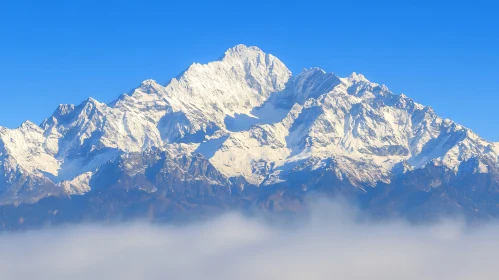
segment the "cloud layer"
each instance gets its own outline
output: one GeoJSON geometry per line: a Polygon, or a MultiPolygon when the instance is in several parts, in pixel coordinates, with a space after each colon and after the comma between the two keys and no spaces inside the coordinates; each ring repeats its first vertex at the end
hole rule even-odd
{"type": "Polygon", "coordinates": [[[381,223],[357,222],[351,211],[337,204],[319,206],[309,218],[291,226],[273,225],[262,219],[246,217],[233,213],[208,221],[178,227],[140,223],[112,226],[85,225],[19,233],[4,234],[0,236],[0,279],[49,279],[53,280],[72,279],[176,279],[197,280],[234,279],[247,280],[262,279],[285,280],[312,279],[338,279],[345,280],[368,279],[376,280],[415,279],[496,279],[499,275],[499,267],[496,260],[499,249],[499,226],[491,225],[470,229],[455,221],[446,221],[430,226],[414,226],[403,222],[381,223]]]}

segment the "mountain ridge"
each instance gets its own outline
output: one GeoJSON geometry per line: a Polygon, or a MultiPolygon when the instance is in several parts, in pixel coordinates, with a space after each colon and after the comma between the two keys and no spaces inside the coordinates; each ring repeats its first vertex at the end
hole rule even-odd
{"type": "MultiPolygon", "coordinates": [[[[467,128],[438,116],[431,107],[424,106],[404,95],[393,94],[386,86],[371,82],[361,74],[354,73],[343,78],[316,67],[307,69],[294,76],[278,58],[255,47],[238,45],[226,51],[219,60],[205,64],[194,64],[164,86],[153,80],[145,80],[137,88],[107,104],[89,98],[78,105],[62,104],[39,126],[28,121],[15,129],[0,128],[0,204],[11,205],[36,202],[47,197],[85,195],[95,188],[106,189],[96,178],[125,176],[129,183],[124,189],[135,189],[150,193],[179,184],[188,189],[187,180],[208,189],[215,187],[233,189],[280,187],[287,184],[296,185],[290,179],[306,170],[311,174],[320,173],[339,185],[350,186],[354,192],[368,192],[380,185],[388,185],[411,173],[437,168],[449,178],[463,175],[487,174],[488,186],[496,186],[499,163],[499,144],[484,140],[467,128]],[[176,167],[175,158],[195,166],[204,166],[196,170],[197,178],[183,171],[186,166],[170,169],[166,166],[157,170],[152,167],[162,162],[176,167]]],[[[433,178],[424,184],[436,189],[448,179],[433,178]]],[[[303,190],[312,189],[311,183],[305,180],[303,190]]]]}

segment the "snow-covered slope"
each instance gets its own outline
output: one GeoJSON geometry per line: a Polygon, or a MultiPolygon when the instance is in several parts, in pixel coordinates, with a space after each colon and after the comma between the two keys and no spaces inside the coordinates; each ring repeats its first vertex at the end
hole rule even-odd
{"type": "MultiPolygon", "coordinates": [[[[153,149],[167,153],[170,160],[176,158],[203,163],[202,182],[231,185],[236,178],[239,186],[241,177],[249,185],[264,187],[285,182],[297,168],[311,170],[331,170],[338,179],[362,189],[388,183],[401,174],[424,168],[429,164],[457,173],[465,166],[471,173],[490,173],[498,169],[499,144],[486,141],[471,131],[451,121],[438,117],[432,109],[417,103],[406,96],[393,94],[386,86],[371,82],[362,75],[354,73],[348,77],[342,78],[318,68],[308,69],[294,76],[279,59],[256,48],[239,45],[228,50],[220,60],[206,64],[194,64],[166,85],[161,85],[152,80],[146,80],[129,94],[124,94],[108,105],[89,98],[79,105],[60,105],[53,114],[39,126],[28,121],[16,129],[0,128],[0,203],[7,204],[36,201],[45,196],[83,194],[93,189],[97,176],[102,179],[106,176],[103,167],[115,162],[122,162],[113,166],[115,175],[120,166],[127,175],[144,173],[146,167],[138,165],[157,160],[129,162],[134,158],[153,149]],[[199,160],[200,155],[209,161],[199,160]]],[[[178,167],[174,173],[182,180],[198,180],[179,171],[184,167],[178,167]]],[[[148,186],[133,186],[146,192],[155,189],[148,186]]]]}
{"type": "MultiPolygon", "coordinates": [[[[437,116],[430,107],[425,107],[402,95],[394,95],[385,86],[370,82],[361,75],[354,74],[344,79],[318,69],[312,69],[303,72],[291,80],[285,92],[276,94],[274,101],[279,107],[292,105],[288,114],[282,121],[272,124],[255,125],[247,131],[232,133],[211,159],[213,164],[229,176],[243,175],[250,183],[259,184],[269,175],[279,173],[305,159],[315,157],[323,159],[334,158],[337,163],[338,172],[357,186],[367,185],[374,186],[378,181],[389,182],[394,175],[407,169],[420,168],[431,161],[457,172],[461,163],[472,158],[486,159],[497,164],[498,155],[497,144],[485,141],[469,130],[449,120],[445,120],[437,116]]],[[[487,172],[487,166],[482,160],[476,172],[487,172]]]]}

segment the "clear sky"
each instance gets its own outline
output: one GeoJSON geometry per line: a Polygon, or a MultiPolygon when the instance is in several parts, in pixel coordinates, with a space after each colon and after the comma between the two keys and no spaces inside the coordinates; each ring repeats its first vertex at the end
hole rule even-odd
{"type": "Polygon", "coordinates": [[[205,63],[219,58],[226,49],[240,43],[258,46],[265,51],[276,55],[295,73],[309,67],[317,66],[344,77],[354,71],[363,74],[372,81],[385,84],[396,93],[404,93],[419,102],[433,107],[441,116],[450,118],[472,129],[489,140],[499,141],[499,16],[496,1],[273,1],[248,0],[244,1],[65,1],[44,1],[6,0],[0,2],[0,126],[15,127],[27,119],[40,123],[61,103],[78,103],[90,96],[107,103],[149,78],[165,83],[185,69],[193,62],[205,63]]]}

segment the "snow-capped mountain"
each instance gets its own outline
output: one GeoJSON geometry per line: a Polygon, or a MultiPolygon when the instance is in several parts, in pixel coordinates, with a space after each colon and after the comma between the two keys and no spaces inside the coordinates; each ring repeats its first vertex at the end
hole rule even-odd
{"type": "MultiPolygon", "coordinates": [[[[281,195],[297,186],[304,193],[312,189],[346,190],[340,193],[369,194],[371,204],[382,198],[373,198],[371,194],[397,187],[412,190],[407,180],[418,174],[418,191],[429,193],[438,192],[448,186],[467,191],[469,186],[495,191],[499,175],[499,144],[484,140],[467,128],[436,115],[432,108],[421,105],[406,96],[392,93],[386,86],[371,82],[362,75],[354,73],[343,78],[318,68],[308,69],[294,76],[279,59],[257,48],[239,45],[226,51],[220,60],[206,64],[194,64],[164,86],[150,79],[143,82],[135,89],[107,105],[91,98],[78,105],[61,105],[39,126],[28,121],[16,129],[0,128],[0,204],[5,205],[32,204],[48,197],[89,196],[111,189],[135,190],[151,195],[160,193],[171,200],[180,192],[189,191],[189,198],[194,199],[196,194],[216,198],[219,203],[238,204],[244,196],[251,204],[268,199],[272,193],[281,195]],[[468,178],[467,185],[462,185],[464,177],[468,178]],[[478,184],[471,178],[481,178],[478,184]]],[[[462,208],[462,203],[455,197],[449,199],[462,208]]]]}

